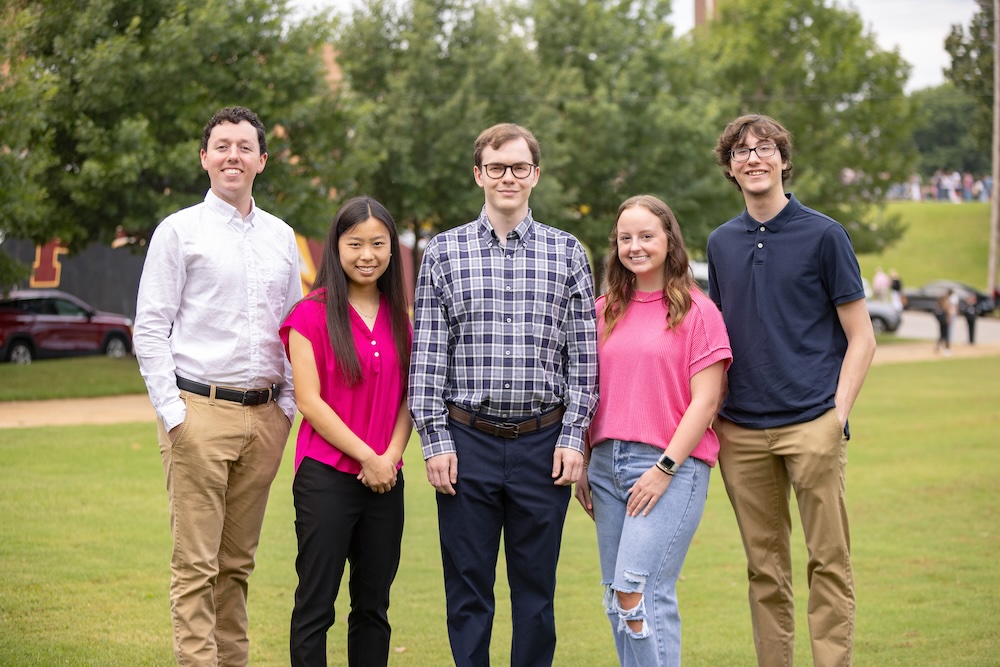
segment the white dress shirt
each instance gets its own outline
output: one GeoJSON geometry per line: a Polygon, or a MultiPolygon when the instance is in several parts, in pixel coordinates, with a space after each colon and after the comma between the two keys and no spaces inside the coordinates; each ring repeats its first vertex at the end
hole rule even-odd
{"type": "Polygon", "coordinates": [[[204,202],[174,213],[160,223],[151,238],[139,286],[134,331],[134,346],[153,406],[168,431],[185,421],[185,404],[180,400],[175,374],[201,383],[248,389],[266,388],[272,384],[281,386],[278,404],[291,421],[295,411],[290,367],[278,334],[279,326],[292,306],[303,296],[295,234],[285,222],[253,205],[245,221],[236,209],[209,191],[204,202]]]}

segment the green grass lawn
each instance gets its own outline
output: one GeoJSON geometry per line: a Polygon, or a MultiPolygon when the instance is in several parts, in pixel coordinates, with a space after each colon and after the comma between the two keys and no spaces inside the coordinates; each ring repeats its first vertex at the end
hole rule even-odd
{"type": "Polygon", "coordinates": [[[886,214],[899,214],[907,228],[903,238],[895,245],[881,254],[868,254],[858,256],[863,276],[871,280],[878,266],[882,266],[886,272],[895,267],[906,287],[917,287],[936,278],[957,280],[985,290],[988,283],[987,271],[990,217],[990,204],[974,202],[961,204],[902,201],[888,203],[886,214]]]}
{"type": "Polygon", "coordinates": [[[100,396],[145,393],[146,389],[138,368],[137,360],[132,355],[121,359],[109,359],[103,356],[87,356],[70,358],[35,361],[28,365],[0,364],[0,401],[29,400],[39,400],[61,398],[83,398],[100,396]]]}
{"type": "MultiPolygon", "coordinates": [[[[983,667],[1000,665],[1000,636],[997,632],[1000,583],[1000,504],[997,491],[1000,357],[888,365],[873,368],[853,415],[848,483],[858,595],[856,665],[879,667],[983,667]]],[[[0,430],[0,666],[56,665],[133,666],[172,664],[167,588],[170,541],[163,475],[152,423],[0,430]]],[[[679,590],[684,627],[684,664],[688,667],[729,667],[755,664],[746,598],[745,565],[735,524],[718,473],[714,473],[705,516],[689,555],[679,590]]],[[[405,466],[407,514],[402,561],[389,614],[394,627],[390,665],[439,667],[450,663],[444,620],[444,599],[432,488],[425,480],[418,448],[411,445],[405,466]]],[[[251,665],[287,665],[288,622],[295,585],[290,445],[271,496],[254,575],[250,578],[251,665]]],[[[594,526],[574,501],[566,527],[556,605],[559,639],[555,664],[568,667],[616,665],[608,622],[602,612],[594,526]]],[[[804,547],[796,527],[797,664],[811,664],[805,618],[804,547]]],[[[510,637],[508,593],[501,573],[497,589],[499,600],[492,654],[496,665],[507,664],[510,637]]],[[[344,665],[347,593],[338,602],[338,622],[330,633],[330,665],[344,665]]]]}

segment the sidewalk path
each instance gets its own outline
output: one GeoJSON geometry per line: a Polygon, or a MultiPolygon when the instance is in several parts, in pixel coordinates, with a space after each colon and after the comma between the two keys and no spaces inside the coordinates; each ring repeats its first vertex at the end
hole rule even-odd
{"type": "MultiPolygon", "coordinates": [[[[80,424],[105,424],[139,422],[155,422],[156,416],[146,394],[96,398],[0,402],[0,429],[42,426],[58,426],[80,424]]],[[[934,353],[932,341],[892,344],[879,347],[874,360],[875,365],[890,363],[921,361],[944,363],[951,359],[990,356],[1000,356],[1000,343],[991,342],[972,346],[956,342],[952,347],[952,356],[948,357],[934,353]]]]}
{"type": "Polygon", "coordinates": [[[155,412],[146,394],[93,398],[0,402],[0,428],[8,428],[46,426],[58,426],[80,424],[107,424],[137,422],[155,422],[156,418],[155,412]]]}

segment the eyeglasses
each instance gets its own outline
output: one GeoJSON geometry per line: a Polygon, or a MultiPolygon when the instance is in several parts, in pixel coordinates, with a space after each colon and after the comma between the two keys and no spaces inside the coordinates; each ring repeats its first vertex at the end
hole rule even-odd
{"type": "Polygon", "coordinates": [[[526,178],[531,175],[532,171],[538,165],[527,163],[520,163],[508,165],[497,163],[481,165],[486,175],[493,179],[501,179],[509,168],[514,177],[519,179],[526,178]]]}
{"type": "Polygon", "coordinates": [[[761,144],[753,148],[742,147],[731,150],[730,153],[732,160],[739,162],[744,162],[749,160],[751,152],[756,152],[758,158],[763,159],[773,156],[777,148],[776,144],[770,143],[768,144],[761,144]]]}

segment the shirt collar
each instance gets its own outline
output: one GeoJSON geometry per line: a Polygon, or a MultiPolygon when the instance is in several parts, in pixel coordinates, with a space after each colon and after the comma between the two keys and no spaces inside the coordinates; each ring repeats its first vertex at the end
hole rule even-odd
{"type": "Polygon", "coordinates": [[[761,226],[766,227],[768,231],[775,233],[780,232],[783,228],[798,212],[803,207],[792,193],[786,193],[786,197],[788,201],[786,205],[775,217],[770,220],[762,222],[755,220],[745,208],[741,217],[746,230],[749,232],[755,231],[761,226]]]}
{"type": "MultiPolygon", "coordinates": [[[[514,229],[511,233],[516,239],[520,240],[522,245],[526,245],[535,228],[535,223],[530,208],[525,217],[514,229]]],[[[498,238],[492,225],[489,220],[484,206],[477,220],[478,225],[481,238],[488,244],[499,243],[498,238]]]]}
{"type": "Polygon", "coordinates": [[[234,223],[240,226],[245,224],[252,227],[254,225],[256,209],[255,201],[251,196],[251,207],[249,215],[244,219],[236,208],[219,197],[209,188],[204,200],[209,209],[227,223],[234,223]]]}

